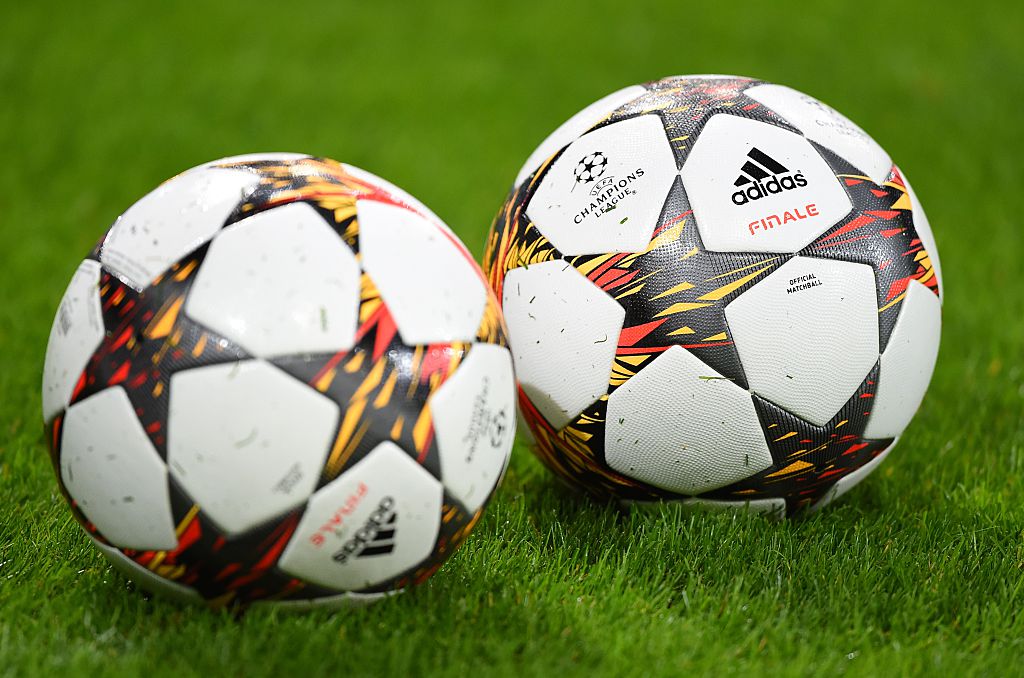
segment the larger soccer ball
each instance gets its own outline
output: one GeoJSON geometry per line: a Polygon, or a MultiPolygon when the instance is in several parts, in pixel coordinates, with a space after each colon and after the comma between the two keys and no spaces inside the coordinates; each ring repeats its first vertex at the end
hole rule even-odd
{"type": "Polygon", "coordinates": [[[192,169],[168,181],[124,212],[77,270],[57,312],[44,362],[43,409],[59,484],[80,523],[107,558],[146,588],[217,604],[273,600],[292,605],[318,605],[368,599],[425,580],[470,532],[506,466],[513,438],[515,383],[497,302],[467,250],[438,218],[405,192],[366,172],[327,159],[277,154],[229,158],[192,169]]]}
{"type": "Polygon", "coordinates": [[[596,493],[631,500],[677,499],[787,513],[824,504],[859,482],[884,459],[915,413],[930,379],[939,346],[941,284],[935,243],[926,218],[905,176],[869,136],[829,106],[787,87],[733,76],[682,76],[622,89],[587,107],[555,131],[527,160],[493,226],[485,257],[485,272],[502,302],[521,388],[519,402],[542,459],[562,478],[596,493]]]}

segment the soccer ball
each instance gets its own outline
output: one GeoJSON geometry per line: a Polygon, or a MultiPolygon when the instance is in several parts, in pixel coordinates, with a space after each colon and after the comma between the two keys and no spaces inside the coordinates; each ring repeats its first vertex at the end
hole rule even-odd
{"type": "Polygon", "coordinates": [[[864,478],[885,458],[919,406],[931,377],[939,344],[941,286],[936,248],[928,222],[904,174],[865,132],[825,104],[784,86],[734,76],[682,76],[621,89],[586,108],[557,129],[527,160],[490,233],[483,267],[503,306],[520,386],[519,405],[541,459],[562,478],[593,493],[631,501],[667,499],[785,514],[826,504],[864,478]]]}
{"type": "Polygon", "coordinates": [[[43,412],[58,482],[79,521],[105,556],[145,588],[218,605],[271,600],[294,607],[371,600],[428,578],[467,537],[504,472],[512,445],[515,419],[515,383],[498,304],[477,265],[453,233],[416,199],[378,177],[335,161],[292,154],[231,157],[194,168],[166,182],[126,211],[77,269],[59,307],[47,347],[43,383],[43,412]]]}

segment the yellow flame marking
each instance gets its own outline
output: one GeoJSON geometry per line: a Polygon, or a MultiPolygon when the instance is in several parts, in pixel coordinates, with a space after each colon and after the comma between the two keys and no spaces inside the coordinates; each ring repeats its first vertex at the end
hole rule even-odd
{"type": "Polygon", "coordinates": [[[431,423],[430,407],[428,403],[423,408],[413,428],[412,433],[415,447],[418,452],[423,452],[427,443],[427,437],[430,431],[431,423]]]}
{"type": "Polygon", "coordinates": [[[795,473],[806,469],[813,466],[813,464],[803,461],[797,460],[780,470],[764,477],[769,478],[795,473]]]}
{"type": "Polygon", "coordinates": [[[331,385],[336,376],[337,372],[336,368],[332,368],[316,381],[314,388],[322,393],[326,391],[331,385]]]}
{"type": "Polygon", "coordinates": [[[646,285],[646,283],[642,283],[635,286],[620,294],[615,297],[617,299],[621,299],[625,297],[636,293],[642,290],[646,285]]]}
{"type": "Polygon", "coordinates": [[[653,300],[691,289],[695,286],[689,282],[685,281],[668,289],[652,297],[653,300]]]}
{"type": "Polygon", "coordinates": [[[878,312],[881,313],[903,300],[906,294],[905,292],[900,294],[895,298],[884,306],[880,308],[878,312]]]}
{"type": "Polygon", "coordinates": [[[198,357],[202,354],[206,347],[208,339],[208,334],[202,334],[191,352],[194,357],[198,357]]]}
{"type": "Polygon", "coordinates": [[[173,277],[174,281],[180,282],[186,279],[197,266],[198,264],[197,260],[193,259],[176,273],[173,277]]]}
{"type": "Polygon", "coordinates": [[[164,306],[158,312],[156,316],[145,330],[145,336],[150,339],[166,337],[170,331],[184,302],[184,296],[179,296],[165,302],[164,306]]]}
{"type": "Polygon", "coordinates": [[[654,317],[661,317],[705,307],[713,305],[709,303],[685,302],[679,302],[672,305],[655,315],[654,317]]]}
{"type": "Polygon", "coordinates": [[[611,258],[615,254],[607,254],[595,258],[577,267],[577,270],[584,275],[589,275],[589,274],[611,258]]]}
{"type": "Polygon", "coordinates": [[[360,323],[365,323],[381,304],[380,298],[368,298],[364,296],[363,301],[360,306],[360,323]]]}
{"type": "Polygon", "coordinates": [[[889,185],[895,188],[901,192],[900,197],[891,205],[890,209],[909,211],[912,211],[912,202],[908,191],[904,188],[897,185],[887,182],[883,185],[889,185]]]}
{"type": "Polygon", "coordinates": [[[632,254],[623,259],[623,265],[631,265],[637,258],[654,250],[666,244],[677,241],[680,237],[687,224],[687,220],[684,218],[671,226],[665,229],[650,241],[648,245],[644,251],[632,254]]]}
{"type": "Polygon", "coordinates": [[[707,279],[707,281],[715,280],[720,278],[727,277],[746,270],[771,263],[777,260],[777,257],[761,261],[720,274],[707,279]]]}
{"type": "Polygon", "coordinates": [[[354,373],[361,368],[365,357],[365,353],[361,351],[357,351],[344,365],[344,370],[348,373],[354,373]]]}
{"type": "Polygon", "coordinates": [[[176,536],[180,537],[184,533],[188,526],[196,516],[200,510],[198,505],[193,505],[185,516],[176,528],[176,536]]]}
{"type": "Polygon", "coordinates": [[[771,266],[766,266],[726,285],[698,297],[698,300],[717,301],[773,267],[771,266]]]}
{"type": "Polygon", "coordinates": [[[397,379],[397,371],[392,370],[387,379],[383,387],[373,401],[373,405],[375,409],[380,409],[387,405],[391,398],[397,379]]]}
{"type": "Polygon", "coordinates": [[[382,359],[378,361],[374,365],[367,376],[353,395],[351,401],[360,400],[364,400],[368,397],[369,393],[379,385],[383,377],[386,365],[386,361],[382,359]]]}
{"type": "Polygon", "coordinates": [[[365,400],[352,400],[346,410],[340,429],[325,466],[325,472],[332,475],[343,466],[361,440],[370,425],[365,421],[357,433],[356,428],[360,421],[365,408],[365,400]]]}

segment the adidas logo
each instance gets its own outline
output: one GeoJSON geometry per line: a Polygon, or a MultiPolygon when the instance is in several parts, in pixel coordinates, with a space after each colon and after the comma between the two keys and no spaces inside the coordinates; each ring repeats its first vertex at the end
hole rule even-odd
{"type": "Polygon", "coordinates": [[[734,182],[734,186],[740,189],[732,194],[732,202],[737,205],[743,205],[770,195],[807,186],[807,181],[801,171],[791,173],[789,169],[776,160],[754,146],[747,154],[747,159],[741,167],[741,173],[734,182]]]}
{"type": "Polygon", "coordinates": [[[332,555],[332,559],[340,564],[344,564],[352,558],[360,558],[384,555],[394,552],[397,517],[394,498],[386,496],[380,502],[360,529],[336,552],[332,555]]]}

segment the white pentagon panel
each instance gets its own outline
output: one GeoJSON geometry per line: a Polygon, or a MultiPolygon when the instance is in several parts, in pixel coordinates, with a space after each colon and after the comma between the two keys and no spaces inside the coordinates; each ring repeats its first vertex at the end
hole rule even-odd
{"type": "Polygon", "coordinates": [[[867,175],[878,185],[885,180],[892,166],[891,158],[867,133],[833,108],[810,96],[785,86],[773,84],[762,84],[746,89],[745,94],[778,114],[787,122],[798,129],[808,138],[829,149],[867,175]]]}
{"type": "Polygon", "coordinates": [[[478,510],[494,488],[504,468],[513,444],[515,428],[516,387],[511,355],[505,347],[489,344],[474,344],[452,376],[445,381],[429,400],[439,452],[442,480],[448,492],[470,512],[478,510]]]}
{"type": "Polygon", "coordinates": [[[743,511],[780,518],[785,515],[786,503],[783,498],[773,498],[753,499],[746,501],[713,500],[700,498],[687,499],[685,504],[709,509],[743,511]]]}
{"type": "Polygon", "coordinates": [[[63,426],[60,460],[61,478],[65,487],[82,512],[107,540],[120,547],[142,550],[166,550],[176,548],[177,540],[171,511],[166,467],[144,431],[126,394],[121,387],[111,387],[69,407],[63,426]]]}
{"type": "Polygon", "coordinates": [[[868,265],[804,257],[795,257],[731,302],[724,310],[751,390],[766,399],[815,425],[826,424],[851,397],[879,358],[878,325],[874,273],[868,265]]]}
{"type": "Polygon", "coordinates": [[[652,114],[629,119],[600,128],[577,139],[559,157],[544,176],[526,208],[528,216],[557,249],[567,255],[641,251],[648,245],[677,172],[675,159],[659,116],[652,114]]]}
{"type": "Polygon", "coordinates": [[[892,444],[872,460],[842,478],[833,485],[820,500],[810,507],[809,511],[814,512],[823,508],[851,490],[875,470],[891,452],[896,443],[895,439],[892,444]]]}
{"type": "Polygon", "coordinates": [[[806,246],[849,213],[852,205],[841,183],[817,151],[802,136],[770,124],[728,114],[719,114],[712,117],[700,133],[681,171],[682,179],[703,244],[708,250],[750,252],[795,252],[806,246]]]}
{"type": "Polygon", "coordinates": [[[591,104],[571,117],[547,137],[532,153],[519,171],[514,184],[517,187],[545,161],[562,148],[570,143],[589,129],[607,117],[618,108],[643,95],[647,91],[641,86],[635,85],[621,89],[606,96],[591,104]]]}
{"type": "Polygon", "coordinates": [[[905,174],[900,170],[902,177],[911,201],[914,226],[928,254],[937,278],[941,297],[943,288],[942,281],[940,260],[936,242],[927,217],[905,174]]]}
{"type": "Polygon", "coordinates": [[[881,357],[877,389],[872,404],[872,412],[863,435],[867,438],[880,439],[898,437],[910,422],[921,403],[931,378],[938,354],[941,331],[941,304],[935,294],[923,284],[911,279],[899,315],[888,343],[881,357]]]}
{"type": "Polygon", "coordinates": [[[379,584],[418,565],[432,552],[439,531],[443,493],[441,484],[399,447],[389,440],[380,444],[364,458],[315,493],[294,534],[277,565],[285,572],[321,586],[341,590],[355,590],[379,584]]]}
{"type": "Polygon", "coordinates": [[[482,320],[487,297],[484,279],[468,251],[451,233],[411,210],[378,201],[362,199],[357,201],[359,229],[359,245],[363,267],[377,286],[385,303],[395,320],[402,339],[409,345],[474,340],[482,320]]]}
{"type": "Polygon", "coordinates": [[[223,165],[240,163],[273,161],[277,162],[297,160],[310,157],[305,154],[285,152],[268,152],[266,153],[254,153],[231,156],[218,159],[205,164],[201,167],[208,168],[223,165]]]}
{"type": "Polygon", "coordinates": [[[392,596],[402,592],[402,590],[366,593],[349,592],[316,598],[304,599],[276,600],[259,600],[252,603],[252,608],[271,608],[293,612],[303,612],[320,609],[348,609],[365,607],[384,598],[392,596]]]}
{"type": "Polygon", "coordinates": [[[303,504],[314,489],[335,433],[339,412],[334,402],[274,367],[257,360],[191,369],[171,376],[168,433],[168,463],[172,475],[208,516],[229,533],[241,532],[303,504]]]}
{"type": "Polygon", "coordinates": [[[373,184],[391,194],[392,197],[414,209],[446,230],[452,232],[445,222],[417,198],[398,186],[370,172],[355,166],[342,163],[344,170],[353,177],[366,183],[373,184]]]}
{"type": "Polygon", "coordinates": [[[84,260],[79,266],[72,278],[59,305],[50,333],[43,370],[42,407],[44,421],[48,422],[68,404],[75,386],[89,359],[104,338],[104,328],[98,287],[100,264],[91,260],[84,260]]]}
{"type": "Polygon", "coordinates": [[[748,393],[720,375],[687,350],[674,345],[609,395],[605,431],[605,459],[611,468],[625,475],[669,491],[690,495],[717,489],[767,469],[773,461],[764,438],[758,417],[748,393]]]}
{"type": "Polygon", "coordinates": [[[668,76],[664,78],[660,79],[660,81],[671,80],[716,80],[729,79],[748,80],[749,78],[742,76],[723,74],[689,74],[685,75],[668,76]]]}
{"type": "Polygon", "coordinates": [[[102,245],[100,259],[104,266],[138,289],[143,288],[176,261],[213,237],[240,202],[248,196],[260,179],[256,174],[242,170],[207,168],[197,168],[172,178],[141,199],[121,215],[109,231],[102,245]]]}
{"type": "Polygon", "coordinates": [[[93,539],[93,543],[117,571],[146,590],[164,595],[169,598],[188,603],[197,603],[202,602],[202,598],[196,590],[160,576],[131,559],[118,550],[93,539]]]}
{"type": "Polygon", "coordinates": [[[307,203],[292,203],[256,214],[230,226],[215,238],[200,268],[187,299],[185,310],[188,316],[237,343],[255,356],[266,357],[298,353],[334,352],[351,348],[354,344],[360,297],[360,270],[355,255],[319,214],[307,203]]]}
{"type": "Polygon", "coordinates": [[[606,393],[614,357],[625,313],[620,305],[567,262],[555,260],[511,270],[505,277],[502,300],[517,377],[526,394],[551,425],[560,430],[584,409],[606,393]]]}

